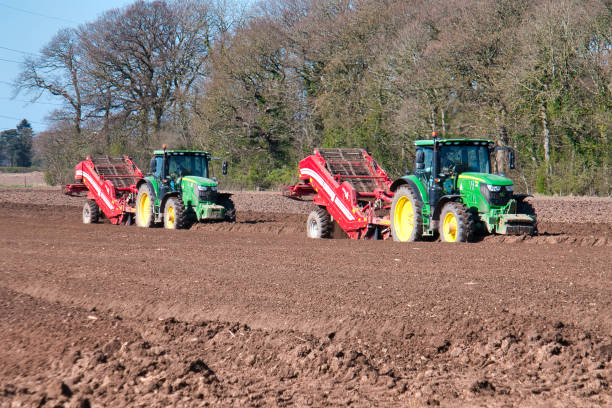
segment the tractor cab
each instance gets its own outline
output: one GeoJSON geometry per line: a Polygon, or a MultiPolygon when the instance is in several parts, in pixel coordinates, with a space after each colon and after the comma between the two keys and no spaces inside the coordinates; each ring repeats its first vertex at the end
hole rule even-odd
{"type": "MultiPolygon", "coordinates": [[[[492,155],[500,149],[495,147],[492,141],[483,139],[435,139],[416,141],[416,160],[414,174],[432,191],[435,198],[439,198],[440,194],[444,195],[459,194],[460,185],[459,180],[466,177],[481,175],[487,178],[491,175],[492,163],[492,155]]],[[[508,158],[510,169],[514,167],[512,152],[508,148],[508,158]]],[[[491,183],[499,182],[499,179],[490,179],[491,183]]]]}

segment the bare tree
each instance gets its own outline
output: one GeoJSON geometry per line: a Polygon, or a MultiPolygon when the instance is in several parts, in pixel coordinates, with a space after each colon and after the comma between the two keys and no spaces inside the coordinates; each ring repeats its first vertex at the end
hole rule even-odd
{"type": "Polygon", "coordinates": [[[124,9],[111,10],[95,22],[87,25],[80,30],[80,37],[92,66],[92,75],[109,89],[118,106],[130,115],[136,114],[141,129],[140,136],[142,145],[148,146],[151,123],[154,131],[159,132],[162,128],[163,120],[170,107],[178,101],[180,112],[185,110],[185,98],[196,80],[204,74],[204,65],[210,50],[212,33],[208,18],[208,10],[206,3],[193,1],[185,2],[154,1],[150,2],[138,1],[124,9]]]}
{"type": "Polygon", "coordinates": [[[67,108],[67,113],[77,134],[80,134],[83,118],[83,104],[81,92],[84,73],[82,67],[82,61],[83,57],[78,46],[79,38],[75,30],[71,29],[63,29],[41,50],[39,57],[26,57],[23,63],[22,70],[16,82],[16,93],[27,92],[33,95],[32,102],[36,100],[45,93],[63,98],[67,108]]]}

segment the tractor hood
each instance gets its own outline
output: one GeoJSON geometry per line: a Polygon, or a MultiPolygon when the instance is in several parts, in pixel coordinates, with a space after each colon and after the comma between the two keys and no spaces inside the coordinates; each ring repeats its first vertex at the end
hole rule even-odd
{"type": "Polygon", "coordinates": [[[508,178],[501,176],[493,174],[472,172],[463,172],[458,177],[459,180],[472,180],[487,184],[505,186],[509,185],[513,185],[513,181],[508,178]]]}
{"type": "Polygon", "coordinates": [[[183,182],[185,182],[200,186],[215,187],[216,187],[218,183],[214,180],[209,178],[193,176],[186,176],[182,178],[183,182]]]}

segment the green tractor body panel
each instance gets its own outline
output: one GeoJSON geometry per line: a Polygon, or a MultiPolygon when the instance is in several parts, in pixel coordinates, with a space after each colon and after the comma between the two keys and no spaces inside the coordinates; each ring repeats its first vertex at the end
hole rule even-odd
{"type": "Polygon", "coordinates": [[[508,234],[515,234],[535,231],[536,215],[518,213],[518,204],[525,196],[514,196],[514,186],[512,180],[501,175],[491,173],[490,155],[494,150],[493,142],[485,139],[440,139],[436,140],[420,140],[415,142],[417,149],[417,162],[414,173],[406,175],[392,184],[392,190],[403,184],[408,184],[418,191],[422,200],[423,236],[432,236],[437,229],[440,215],[445,204],[451,201],[458,201],[464,204],[473,216],[477,228],[486,229],[487,233],[508,234]]]}
{"type": "Polygon", "coordinates": [[[194,176],[186,176],[181,179],[181,183],[182,199],[186,208],[194,208],[197,220],[209,220],[224,219],[225,211],[224,207],[216,204],[217,196],[217,182],[209,178],[194,176]]]}
{"type": "Polygon", "coordinates": [[[224,220],[226,215],[226,207],[217,204],[219,197],[217,190],[219,185],[216,180],[208,177],[208,163],[210,159],[210,154],[204,151],[184,150],[155,150],[151,163],[151,174],[144,178],[144,182],[148,183],[153,190],[155,195],[154,206],[154,216],[156,222],[160,222],[163,216],[164,206],[170,197],[177,197],[181,199],[187,212],[198,221],[217,220],[224,220]]]}

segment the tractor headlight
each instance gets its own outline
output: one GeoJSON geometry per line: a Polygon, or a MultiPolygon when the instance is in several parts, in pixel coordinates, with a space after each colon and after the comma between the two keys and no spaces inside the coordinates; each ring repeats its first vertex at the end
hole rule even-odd
{"type": "Polygon", "coordinates": [[[501,186],[497,185],[495,185],[487,184],[487,189],[492,192],[497,192],[501,191],[501,186]]]}
{"type": "Polygon", "coordinates": [[[506,191],[511,192],[515,191],[514,190],[514,186],[512,185],[509,185],[505,186],[506,191]]]}
{"type": "Polygon", "coordinates": [[[201,191],[208,191],[209,187],[207,186],[198,186],[198,190],[201,191]]]}

